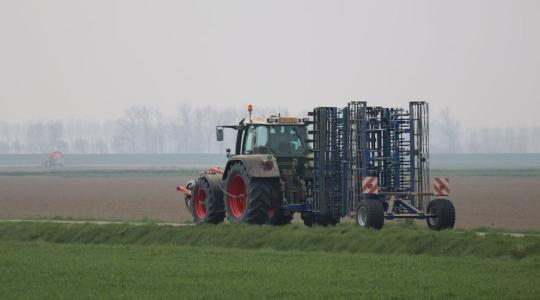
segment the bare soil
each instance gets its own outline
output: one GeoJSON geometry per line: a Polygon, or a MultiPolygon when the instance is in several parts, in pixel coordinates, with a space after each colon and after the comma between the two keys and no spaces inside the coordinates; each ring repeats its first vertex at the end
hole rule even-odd
{"type": "MultiPolygon", "coordinates": [[[[0,176],[0,218],[54,218],[52,217],[103,220],[148,220],[170,222],[188,221],[192,218],[184,206],[183,195],[175,191],[177,185],[186,183],[189,178],[185,177],[158,176],[152,177],[68,177],[46,176],[0,176]]],[[[540,230],[540,177],[496,177],[456,176],[451,178],[451,199],[455,204],[457,212],[457,227],[464,228],[487,227],[520,230],[540,230]]]]}
{"type": "Polygon", "coordinates": [[[165,176],[155,177],[74,177],[40,176],[0,176],[0,218],[19,218],[54,217],[106,220],[141,220],[145,219],[157,221],[182,221],[189,220],[190,216],[185,208],[183,197],[176,189],[177,185],[186,183],[189,178],[165,176]]]}

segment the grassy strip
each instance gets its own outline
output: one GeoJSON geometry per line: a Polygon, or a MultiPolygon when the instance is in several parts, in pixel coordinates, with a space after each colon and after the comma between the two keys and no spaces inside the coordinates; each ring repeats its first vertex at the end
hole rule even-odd
{"type": "Polygon", "coordinates": [[[504,298],[535,299],[540,293],[540,286],[536,283],[540,273],[540,261],[536,258],[522,260],[443,257],[336,253],[262,250],[250,250],[164,245],[119,245],[57,244],[38,242],[10,242],[0,241],[0,295],[7,299],[59,298],[74,299],[82,298],[173,299],[334,299],[338,298],[353,299],[497,299],[504,298]]]}
{"type": "Polygon", "coordinates": [[[318,227],[307,228],[302,225],[293,225],[281,227],[263,226],[242,226],[225,224],[217,226],[196,226],[174,227],[170,226],[113,224],[104,225],[88,224],[71,224],[24,222],[0,222],[0,240],[11,241],[44,241],[57,243],[124,244],[144,245],[161,244],[249,249],[260,249],[317,251],[344,253],[358,253],[451,256],[472,256],[492,258],[497,257],[512,257],[517,259],[540,256],[540,236],[528,236],[519,238],[492,233],[482,237],[473,232],[461,232],[455,231],[435,232],[424,229],[412,229],[390,226],[381,231],[363,230],[349,224],[345,224],[329,228],[318,227]]]}

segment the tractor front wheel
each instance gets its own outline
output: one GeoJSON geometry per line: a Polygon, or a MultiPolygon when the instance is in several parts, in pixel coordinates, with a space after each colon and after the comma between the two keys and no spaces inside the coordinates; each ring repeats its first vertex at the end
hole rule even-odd
{"type": "Polygon", "coordinates": [[[250,178],[245,167],[242,163],[236,163],[229,169],[225,185],[226,192],[223,197],[228,220],[232,223],[267,224],[270,206],[272,198],[275,178],[250,178]]]}
{"type": "MultiPolygon", "coordinates": [[[[187,195],[186,193],[185,198],[185,203],[186,207],[190,212],[192,211],[193,199],[192,195],[187,195]]],[[[192,192],[195,184],[195,180],[189,180],[186,186],[186,188],[192,192]]]]}
{"type": "Polygon", "coordinates": [[[434,199],[428,204],[427,213],[430,214],[435,215],[435,217],[430,217],[426,219],[429,229],[437,231],[447,229],[452,229],[455,224],[455,210],[454,206],[450,200],[444,199],[434,199]]]}
{"type": "Polygon", "coordinates": [[[357,211],[356,222],[359,226],[363,227],[376,229],[378,230],[382,228],[384,223],[384,208],[382,202],[377,200],[362,200],[359,204],[359,206],[357,211]]]}

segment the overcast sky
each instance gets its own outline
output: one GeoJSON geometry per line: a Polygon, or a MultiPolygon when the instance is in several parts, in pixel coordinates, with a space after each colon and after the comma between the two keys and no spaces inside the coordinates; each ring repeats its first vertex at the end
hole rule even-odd
{"type": "Polygon", "coordinates": [[[312,1],[153,1],[0,0],[0,121],[21,121],[66,118],[106,119],[117,118],[128,106],[144,104],[157,107],[169,114],[182,102],[198,105],[237,106],[248,104],[289,107],[292,111],[309,109],[318,105],[341,106],[351,100],[366,100],[373,105],[404,105],[411,100],[427,100],[435,111],[447,105],[465,126],[540,126],[540,1],[312,1]]]}

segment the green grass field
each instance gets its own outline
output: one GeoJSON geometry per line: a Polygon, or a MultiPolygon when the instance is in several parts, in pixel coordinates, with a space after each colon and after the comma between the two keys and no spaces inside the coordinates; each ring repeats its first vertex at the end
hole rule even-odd
{"type": "Polygon", "coordinates": [[[276,298],[330,299],[337,298],[479,299],[513,298],[518,299],[537,299],[540,294],[540,237],[530,236],[519,238],[492,233],[482,237],[470,232],[433,232],[408,225],[391,226],[381,231],[363,230],[350,225],[341,225],[331,228],[307,228],[295,225],[283,227],[222,225],[218,226],[187,226],[183,227],[115,224],[111,225],[0,222],[0,294],[5,298],[174,298],[178,299],[209,298],[231,299],[276,298]]]}

